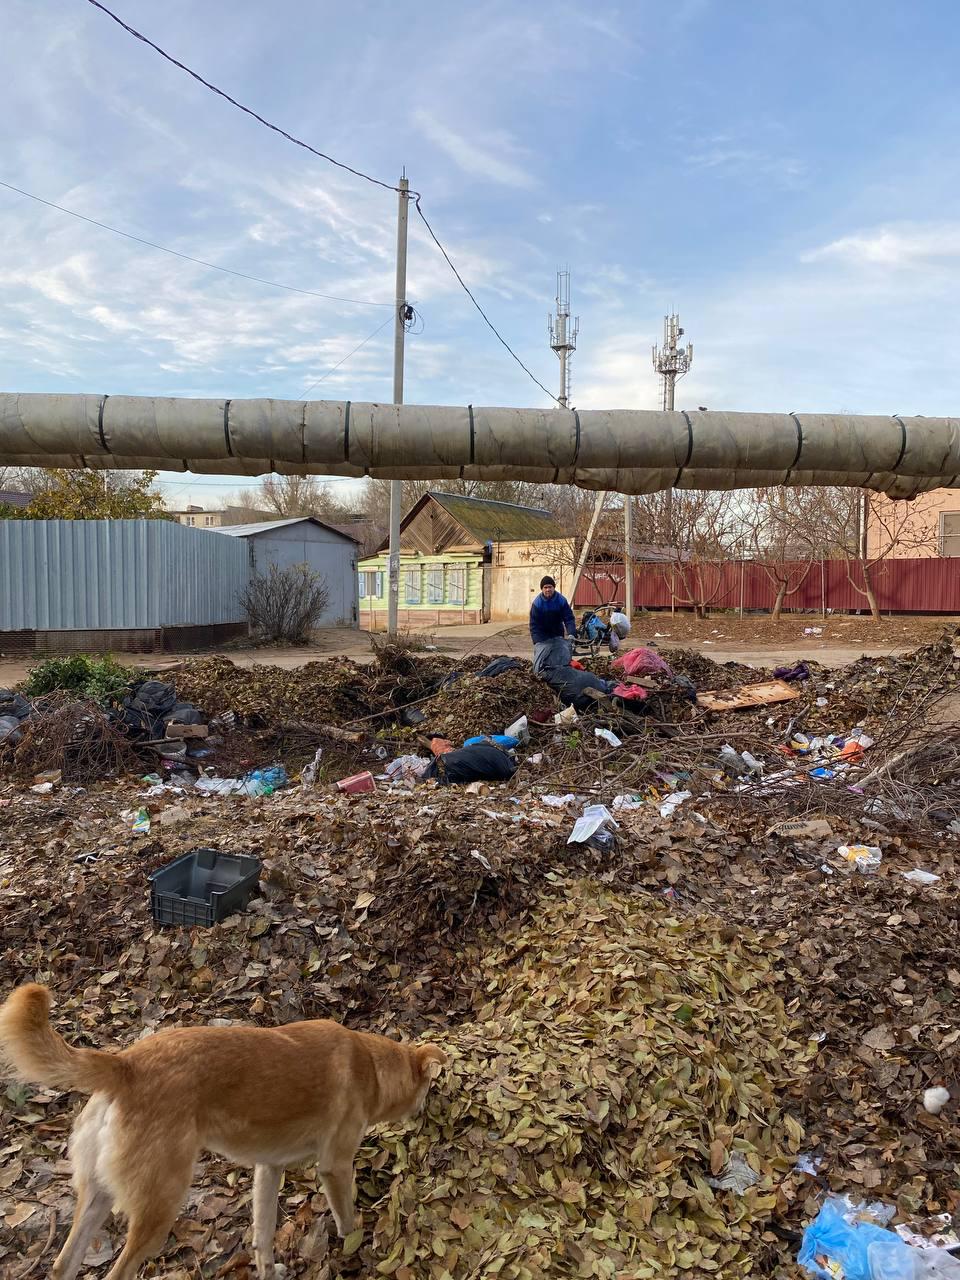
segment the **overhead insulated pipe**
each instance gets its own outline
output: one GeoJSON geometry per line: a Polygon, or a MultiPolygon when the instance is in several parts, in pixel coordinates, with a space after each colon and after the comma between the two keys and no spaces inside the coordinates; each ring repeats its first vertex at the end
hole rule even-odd
{"type": "Polygon", "coordinates": [[[210,474],[258,475],[270,472],[393,479],[521,480],[640,495],[674,487],[713,490],[779,485],[855,485],[903,499],[940,487],[960,487],[960,419],[812,414],[454,407],[325,401],[190,399],[151,397],[1,393],[0,398],[0,465],[109,469],[152,469],[210,474]]]}

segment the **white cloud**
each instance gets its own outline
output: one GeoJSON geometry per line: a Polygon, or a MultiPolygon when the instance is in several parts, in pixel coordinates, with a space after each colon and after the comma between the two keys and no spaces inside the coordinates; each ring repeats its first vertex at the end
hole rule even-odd
{"type": "Polygon", "coordinates": [[[902,224],[898,226],[884,226],[842,237],[802,255],[802,262],[811,263],[827,260],[850,265],[866,265],[896,268],[911,267],[924,262],[960,258],[960,222],[928,224],[902,224]]]}
{"type": "Polygon", "coordinates": [[[699,149],[686,156],[686,164],[690,168],[750,182],[770,181],[785,189],[794,189],[803,185],[806,179],[806,167],[800,160],[786,153],[767,147],[762,147],[723,134],[702,141],[699,149]]]}
{"type": "Polygon", "coordinates": [[[476,178],[485,178],[511,187],[532,188],[537,181],[528,169],[529,160],[505,131],[496,131],[468,137],[456,132],[425,110],[419,108],[413,115],[414,121],[426,137],[448,155],[460,169],[476,178]]]}

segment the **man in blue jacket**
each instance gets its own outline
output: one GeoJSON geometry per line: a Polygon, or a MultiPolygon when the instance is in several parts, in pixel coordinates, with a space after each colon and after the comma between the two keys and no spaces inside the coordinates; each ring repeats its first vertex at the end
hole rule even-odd
{"type": "Polygon", "coordinates": [[[531,638],[534,646],[533,672],[538,675],[550,667],[563,667],[569,665],[570,647],[564,637],[566,631],[572,638],[576,638],[576,622],[570,605],[564,596],[556,591],[556,585],[553,577],[545,576],[540,581],[540,593],[535,597],[531,607],[529,621],[531,638]]]}

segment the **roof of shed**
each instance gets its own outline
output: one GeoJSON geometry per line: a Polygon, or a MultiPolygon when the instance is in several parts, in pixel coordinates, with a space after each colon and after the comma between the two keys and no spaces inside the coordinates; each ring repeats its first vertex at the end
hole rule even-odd
{"type": "Polygon", "coordinates": [[[560,532],[556,519],[549,511],[515,504],[432,491],[427,496],[435,500],[465,529],[482,542],[517,542],[555,539],[560,532]]]}
{"type": "Polygon", "coordinates": [[[314,517],[293,517],[264,522],[218,527],[212,531],[233,536],[254,536],[279,528],[301,523],[308,523],[335,533],[342,537],[355,543],[362,543],[362,538],[347,531],[347,527],[332,524],[314,517]]]}
{"type": "MultiPolygon", "coordinates": [[[[428,506],[438,507],[448,521],[446,529],[435,528],[429,550],[438,552],[459,542],[458,528],[467,539],[482,545],[489,543],[506,543],[551,540],[563,536],[555,517],[546,510],[503,502],[433,491],[429,491],[416,502],[401,522],[401,535],[408,530],[428,506]],[[439,545],[432,545],[439,538],[439,545]]],[[[386,550],[388,542],[384,540],[377,552],[386,550]]]]}

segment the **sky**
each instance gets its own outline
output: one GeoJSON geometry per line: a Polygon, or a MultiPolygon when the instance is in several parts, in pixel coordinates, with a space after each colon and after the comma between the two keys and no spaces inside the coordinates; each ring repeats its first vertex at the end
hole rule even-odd
{"type": "MultiPolygon", "coordinates": [[[[960,290],[960,105],[955,70],[960,10],[945,0],[812,0],[790,5],[747,0],[605,1],[476,0],[472,4],[282,0],[269,6],[234,0],[113,0],[119,16],[236,98],[317,148],[392,185],[404,169],[439,237],[498,330],[542,383],[555,390],[559,365],[546,340],[557,267],[567,267],[581,336],[572,367],[573,403],[580,408],[657,408],[659,391],[649,352],[673,308],[694,345],[693,368],[677,389],[677,406],[736,410],[960,414],[955,298],[960,290]]],[[[0,386],[9,391],[391,400],[396,196],[294,147],[168,64],[84,0],[6,0],[0,108],[7,125],[0,180],[134,235],[238,272],[362,303],[326,300],[229,276],[124,239],[0,187],[0,386]]],[[[540,405],[550,402],[496,341],[415,217],[411,218],[408,289],[418,317],[406,347],[405,400],[434,404],[540,405]]],[[[162,474],[169,505],[220,505],[237,480],[162,474]]]]}

